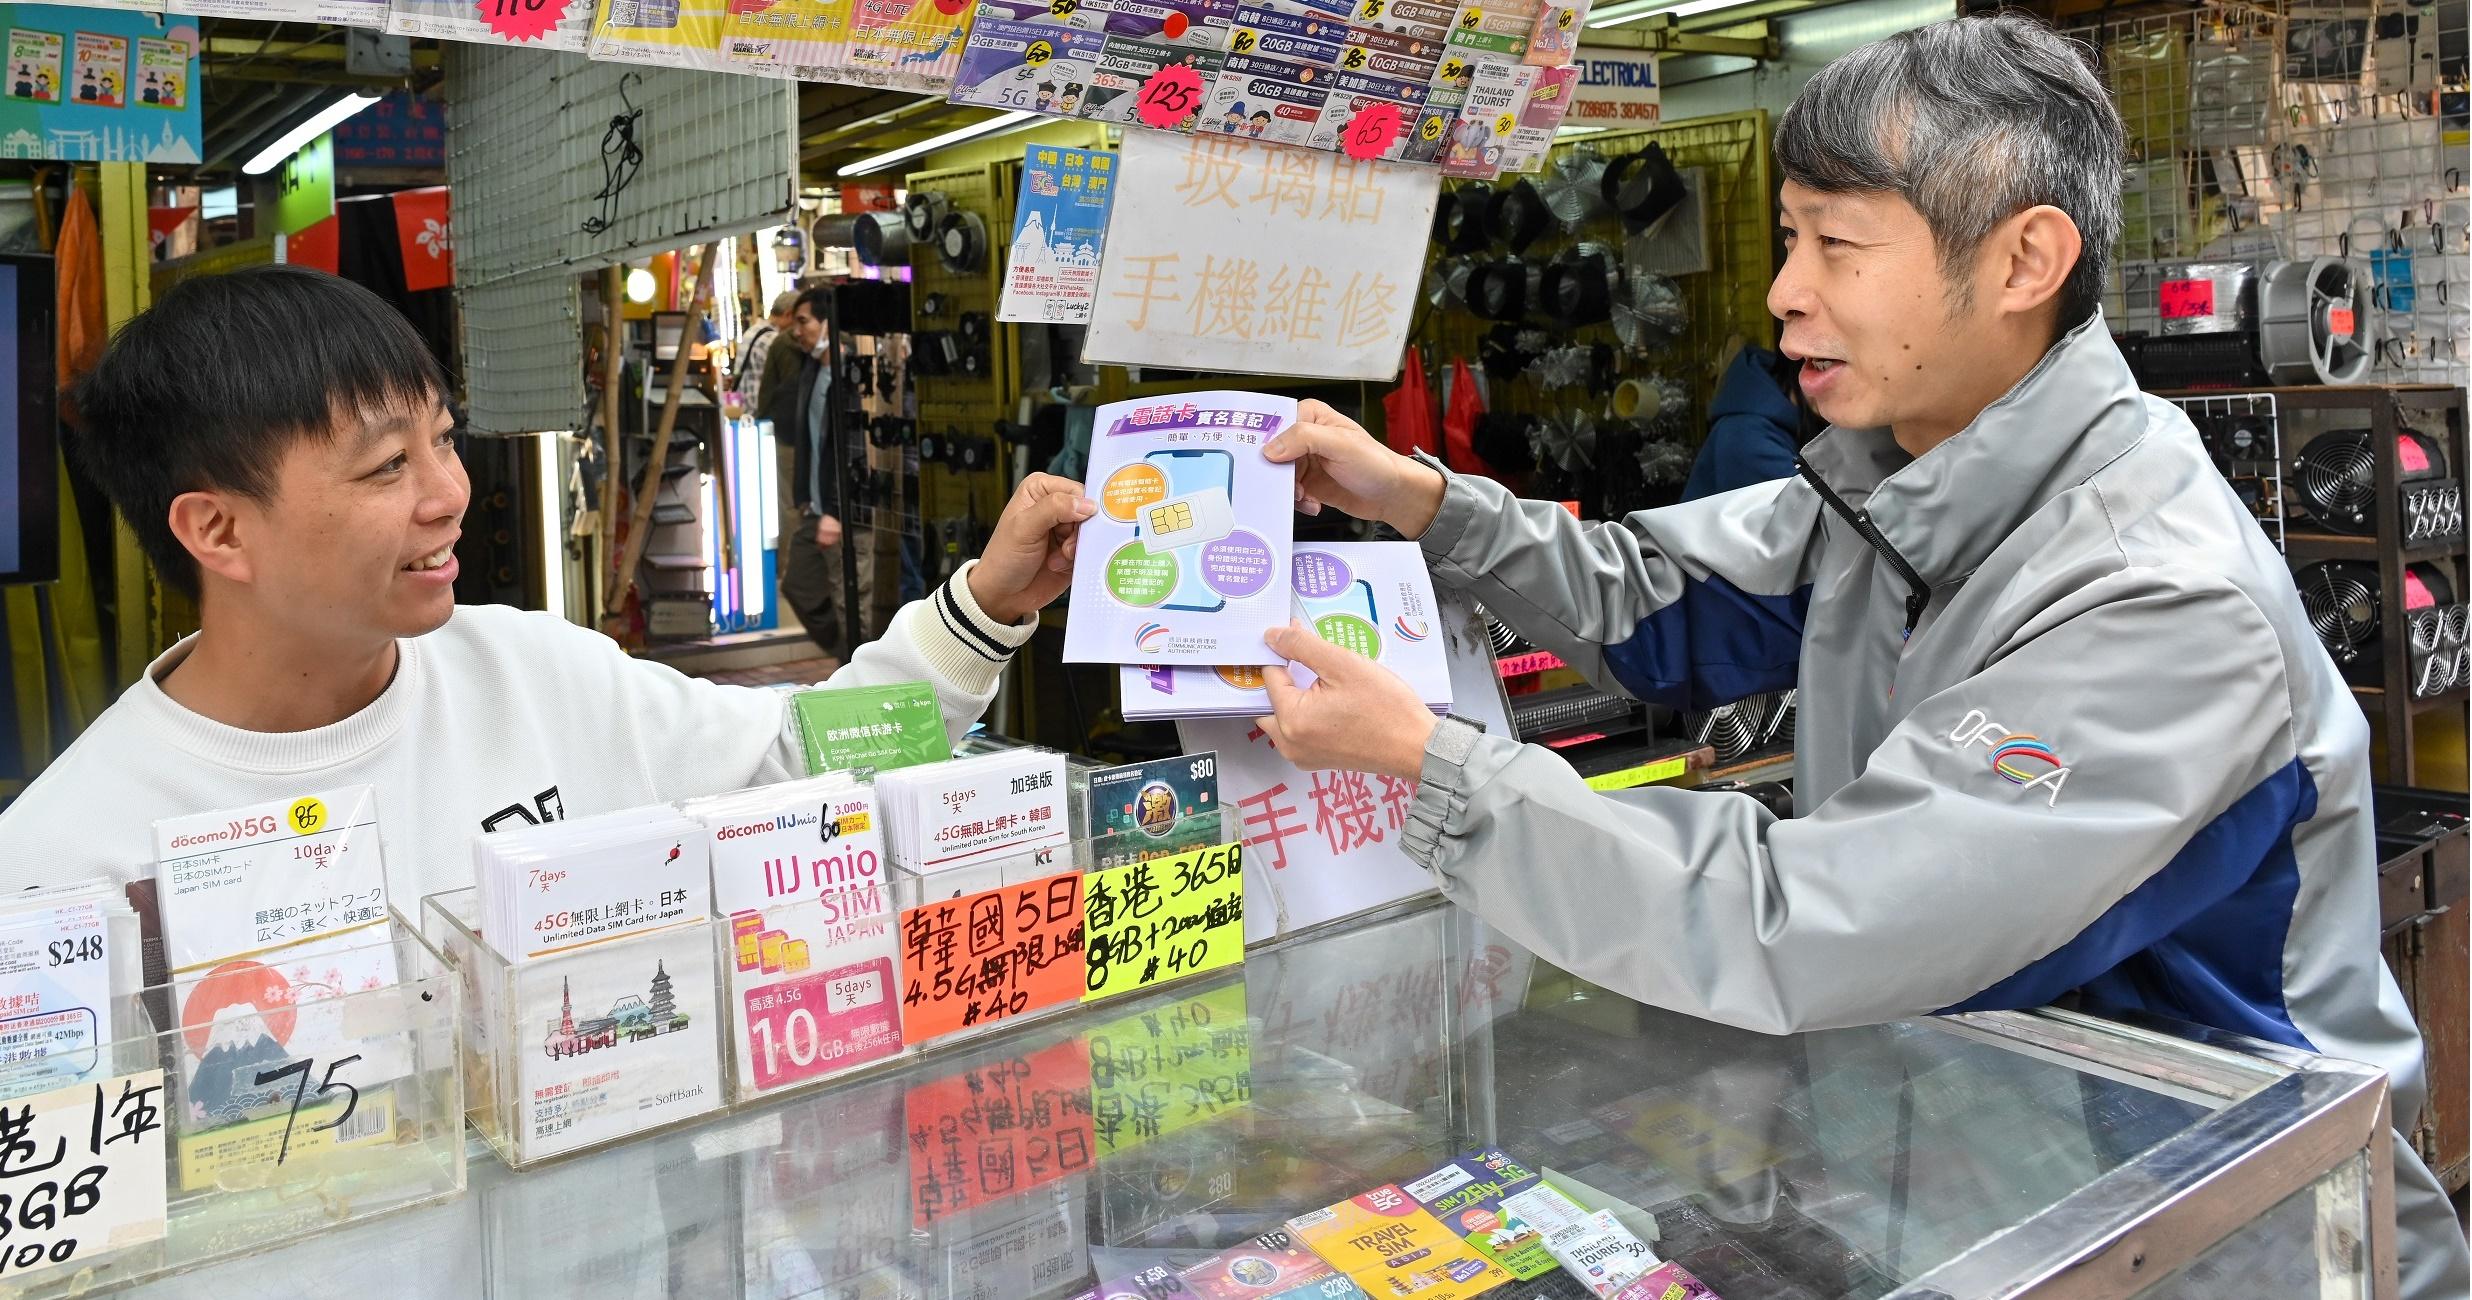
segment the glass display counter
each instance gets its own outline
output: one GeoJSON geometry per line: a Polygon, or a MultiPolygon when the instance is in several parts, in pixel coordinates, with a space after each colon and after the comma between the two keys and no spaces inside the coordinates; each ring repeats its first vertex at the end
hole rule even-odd
{"type": "Polygon", "coordinates": [[[1959,1016],[1771,1038],[1647,1008],[1552,969],[1458,909],[1429,901],[1255,951],[1238,970],[898,1062],[770,1103],[514,1174],[475,1146],[468,1196],[150,1284],[131,1295],[191,1300],[295,1295],[1056,1300],[1152,1265],[1186,1266],[1313,1209],[1425,1173],[1475,1145],[1501,1147],[1618,1218],[1730,1300],[2015,1296],[2385,1296],[2393,1290],[2387,1195],[2386,1086],[2366,1069],[2236,1040],[2197,1043],[2061,1012],[1959,1016]]]}

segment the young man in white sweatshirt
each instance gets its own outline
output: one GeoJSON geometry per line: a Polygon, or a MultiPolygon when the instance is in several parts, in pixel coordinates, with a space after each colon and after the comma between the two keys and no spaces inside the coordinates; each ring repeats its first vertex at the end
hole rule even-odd
{"type": "MultiPolygon", "coordinates": [[[[125,517],[163,578],[199,598],[201,630],[169,650],[0,816],[0,889],[104,875],[124,880],[149,869],[153,821],[360,784],[373,786],[393,905],[413,915],[421,895],[471,883],[471,838],[486,831],[735,789],[804,773],[783,692],[715,685],[628,656],[606,638],[546,613],[453,604],[454,546],[469,498],[445,376],[409,324],[373,293],[302,267],[263,267],[182,283],[123,329],[74,393],[80,427],[71,449],[125,517]]],[[[1073,481],[1033,474],[1009,502],[984,553],[924,599],[911,603],[828,684],[931,683],[955,738],[981,715],[1008,660],[1069,581],[1074,526],[1094,509],[1073,481]]]]}

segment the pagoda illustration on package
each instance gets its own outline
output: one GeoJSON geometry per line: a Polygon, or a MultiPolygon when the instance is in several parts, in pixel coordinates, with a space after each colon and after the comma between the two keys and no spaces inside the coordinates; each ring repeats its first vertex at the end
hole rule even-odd
{"type": "Polygon", "coordinates": [[[1224,390],[1110,404],[1096,412],[1088,472],[1100,509],[1080,526],[1064,661],[1133,664],[1262,665],[1280,662],[1263,637],[1289,617],[1294,470],[1264,457],[1263,446],[1295,421],[1294,399],[1224,390]]]}
{"type": "Polygon", "coordinates": [[[718,1043],[710,1022],[716,1005],[709,931],[701,926],[660,931],[576,951],[557,960],[508,967],[516,987],[515,1041],[505,1045],[512,1069],[515,1141],[525,1161],[575,1150],[709,1111],[722,1104],[718,1043]]]}

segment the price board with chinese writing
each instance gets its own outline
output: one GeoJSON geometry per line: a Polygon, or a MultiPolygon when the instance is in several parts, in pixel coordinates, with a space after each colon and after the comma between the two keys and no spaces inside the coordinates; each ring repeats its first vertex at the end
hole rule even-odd
{"type": "Polygon", "coordinates": [[[1144,989],[1163,981],[1224,967],[1243,960],[1243,850],[1241,844],[1224,844],[1179,855],[1093,872],[1083,878],[1087,1001],[1144,989]]]}
{"type": "Polygon", "coordinates": [[[1244,984],[1239,982],[1110,1021],[1086,1033],[1091,1073],[1093,1134],[1100,1157],[1114,1156],[1251,1104],[1253,1083],[1252,1037],[1244,984]]]}
{"type": "Polygon", "coordinates": [[[986,1204],[1028,1191],[1092,1166],[1091,1063],[1083,1042],[1076,1038],[1024,1055],[995,1060],[909,1090],[904,1103],[914,1226],[921,1229],[986,1204]]]}
{"type": "Polygon", "coordinates": [[[926,903],[902,912],[900,922],[903,1038],[914,1043],[1079,999],[1084,989],[1084,918],[1080,874],[1071,873],[1007,887],[926,903]]]}
{"type": "Polygon", "coordinates": [[[1264,144],[1215,132],[1186,137],[1134,130],[1123,140],[1114,204],[1083,356],[1086,362],[1166,366],[1214,372],[1386,381],[1396,375],[1422,269],[1423,245],[1396,232],[1430,226],[1440,179],[1433,169],[1264,144]]]}
{"type": "Polygon", "coordinates": [[[0,1290],[24,1276],[99,1257],[165,1237],[167,1201],[164,1154],[165,1088],[161,1070],[147,1070],[0,1103],[0,1290]]]}

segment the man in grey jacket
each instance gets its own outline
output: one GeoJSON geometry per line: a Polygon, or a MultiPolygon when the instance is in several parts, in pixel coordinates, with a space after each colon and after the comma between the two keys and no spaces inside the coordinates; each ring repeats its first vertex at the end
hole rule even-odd
{"type": "MultiPolygon", "coordinates": [[[[2033,1007],[2072,995],[2088,1005],[2143,1011],[2378,1065],[2391,1075],[2397,1125],[2407,1128],[2425,1100],[2420,1038],[2379,952],[2365,719],[2308,627],[2285,564],[2217,473],[2179,410],[2139,392],[2098,311],[2108,250],[2118,234],[2123,127],[2081,49],[2028,19],[2002,16],[1937,23],[1855,51],[1815,76],[1776,129],[1787,258],[1768,296],[1808,400],[1833,427],[1806,447],[1798,476],[1600,525],[1392,452],[1316,403],[1267,452],[1298,465],[1300,504],[1385,521],[1421,543],[1435,572],[1608,689],[1687,709],[1799,685],[1795,819],[1778,820],[1746,796],[1649,789],[1603,798],[1550,751],[1427,714],[1398,679],[1293,627],[1272,644],[1319,675],[1304,691],[1272,668],[1270,736],[1292,762],[1421,778],[1405,841],[1450,897],[1568,969],[1648,1002],[1775,1034],[1939,1011],[2033,1007]]],[[[2466,1242],[2431,1174],[2399,1138],[2394,1158],[2405,1296],[2465,1296],[2466,1242]]]]}

